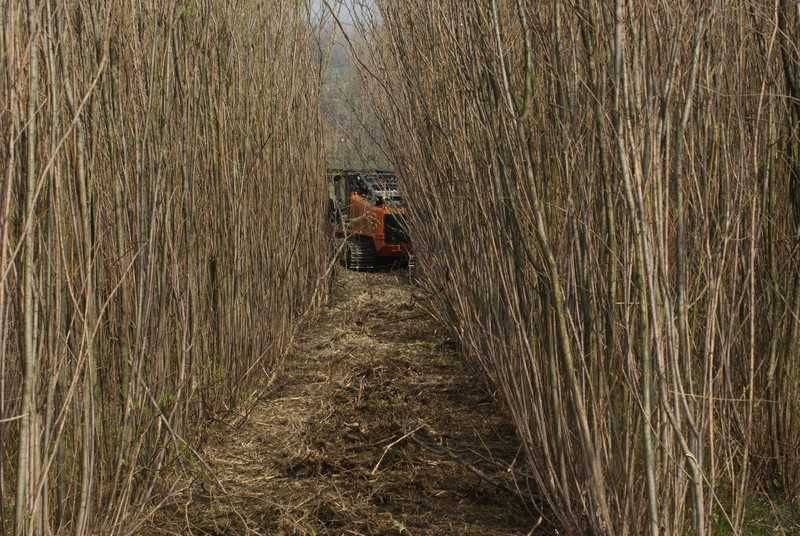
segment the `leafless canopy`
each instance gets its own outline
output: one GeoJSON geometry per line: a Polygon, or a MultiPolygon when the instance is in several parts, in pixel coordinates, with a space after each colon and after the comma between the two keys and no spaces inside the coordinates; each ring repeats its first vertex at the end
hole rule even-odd
{"type": "Polygon", "coordinates": [[[796,1],[606,1],[384,0],[378,18],[362,21],[372,43],[375,100],[382,112],[387,148],[405,182],[422,282],[433,298],[433,309],[496,385],[526,446],[535,480],[556,524],[567,534],[707,534],[723,526],[743,531],[746,504],[763,492],[791,501],[800,495],[800,258],[800,18],[796,1]]]}
{"type": "Polygon", "coordinates": [[[185,464],[202,464],[191,445],[205,422],[252,394],[252,387],[273,373],[300,316],[313,303],[322,262],[323,159],[318,120],[319,70],[312,57],[313,30],[304,3],[288,0],[249,0],[233,3],[202,0],[190,2],[13,0],[0,3],[0,159],[2,178],[0,208],[0,534],[127,533],[144,508],[169,492],[167,476],[185,464]]]}

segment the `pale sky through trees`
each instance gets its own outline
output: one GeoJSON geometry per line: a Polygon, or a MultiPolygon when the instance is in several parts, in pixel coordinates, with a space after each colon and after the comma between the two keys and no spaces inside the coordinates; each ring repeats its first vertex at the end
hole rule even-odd
{"type": "MultiPolygon", "coordinates": [[[[356,0],[328,0],[328,4],[335,10],[340,21],[345,27],[347,30],[352,24],[352,11],[355,5],[361,4],[363,3],[356,0]]],[[[323,12],[327,9],[322,0],[312,0],[311,3],[312,9],[314,13],[319,13],[323,12]]]]}

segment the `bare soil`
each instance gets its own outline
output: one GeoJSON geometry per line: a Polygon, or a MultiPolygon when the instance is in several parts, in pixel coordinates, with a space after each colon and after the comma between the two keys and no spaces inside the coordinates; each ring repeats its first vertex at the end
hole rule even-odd
{"type": "Polygon", "coordinates": [[[539,517],[532,509],[520,467],[523,456],[511,425],[475,371],[466,364],[435,322],[419,307],[418,299],[402,273],[392,272],[362,274],[339,271],[330,307],[325,308],[301,330],[280,378],[240,422],[214,425],[212,437],[201,453],[211,471],[197,463],[197,474],[159,510],[144,532],[155,534],[237,535],[531,535],[539,517]]]}

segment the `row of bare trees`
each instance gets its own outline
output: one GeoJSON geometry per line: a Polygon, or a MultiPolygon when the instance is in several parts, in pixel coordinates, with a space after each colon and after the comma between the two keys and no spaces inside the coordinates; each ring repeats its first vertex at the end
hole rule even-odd
{"type": "Polygon", "coordinates": [[[716,529],[744,533],[748,509],[761,496],[788,503],[800,499],[800,82],[800,4],[787,0],[576,1],[500,0],[379,1],[379,16],[360,21],[372,44],[372,58],[362,66],[382,115],[387,148],[404,180],[423,285],[433,298],[433,309],[495,384],[515,423],[549,519],[566,534],[712,534],[716,529]]]}
{"type": "Polygon", "coordinates": [[[358,71],[354,58],[367,53],[367,44],[359,32],[350,31],[345,38],[338,25],[330,23],[331,13],[346,31],[343,20],[349,20],[354,7],[343,4],[328,2],[327,6],[320,4],[320,25],[327,47],[325,72],[323,78],[320,106],[320,110],[325,131],[326,160],[329,167],[364,169],[387,168],[387,162],[382,150],[380,125],[375,114],[363,80],[358,71]]]}
{"type": "Polygon", "coordinates": [[[12,0],[0,3],[0,157],[2,168],[0,216],[0,534],[128,534],[146,508],[168,493],[165,477],[187,464],[202,464],[193,447],[203,422],[232,408],[275,371],[299,318],[323,292],[316,283],[324,261],[320,229],[324,190],[318,111],[320,76],[309,13],[303,2],[293,0],[179,1],[12,0]]]}

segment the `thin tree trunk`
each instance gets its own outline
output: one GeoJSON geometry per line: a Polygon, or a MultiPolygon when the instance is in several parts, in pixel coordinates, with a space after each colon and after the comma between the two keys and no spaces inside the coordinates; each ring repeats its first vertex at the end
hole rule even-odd
{"type": "Polygon", "coordinates": [[[27,149],[25,170],[27,181],[26,186],[25,227],[23,263],[24,353],[24,375],[21,422],[19,439],[15,532],[20,536],[34,533],[38,515],[30,510],[35,502],[31,492],[37,483],[36,469],[39,465],[37,447],[38,423],[36,401],[36,386],[38,378],[38,360],[35,336],[34,315],[35,231],[35,195],[37,182],[36,167],[36,138],[39,71],[37,36],[39,31],[38,8],[34,0],[28,0],[28,29],[31,41],[30,48],[26,139],[27,149]]]}

